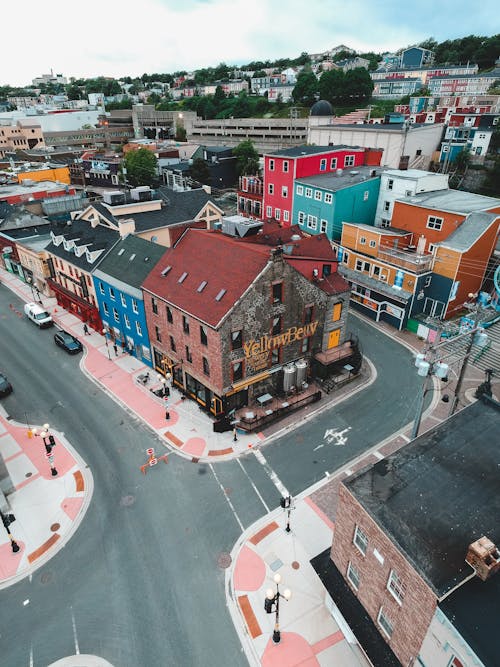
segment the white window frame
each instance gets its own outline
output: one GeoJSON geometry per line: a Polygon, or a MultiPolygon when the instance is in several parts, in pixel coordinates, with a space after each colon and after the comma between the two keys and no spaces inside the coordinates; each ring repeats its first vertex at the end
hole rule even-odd
{"type": "Polygon", "coordinates": [[[106,316],[110,315],[109,314],[109,310],[108,306],[106,302],[103,302],[103,311],[106,316]]]}
{"type": "Polygon", "coordinates": [[[349,561],[346,573],[347,578],[350,583],[355,590],[359,590],[360,580],[360,574],[358,569],[353,565],[351,561],[349,561]]]}
{"type": "Polygon", "coordinates": [[[363,197],[363,201],[367,201],[369,198],[369,191],[364,191],[363,197]]]}
{"type": "Polygon", "coordinates": [[[142,336],[142,329],[140,324],[137,320],[135,324],[136,326],[136,333],[140,336],[142,336]]]}
{"type": "Polygon", "coordinates": [[[269,195],[273,195],[274,193],[274,185],[273,183],[269,183],[268,186],[268,193],[269,195]]]}
{"type": "Polygon", "coordinates": [[[274,159],[269,159],[269,171],[274,171],[275,162],[274,159]]]}
{"type": "Polygon", "coordinates": [[[354,166],[355,162],[355,155],[346,155],[344,158],[344,167],[349,167],[354,166]]]}
{"type": "Polygon", "coordinates": [[[322,201],[322,193],[320,190],[316,190],[314,193],[314,200],[317,201],[322,201]]]}
{"type": "Polygon", "coordinates": [[[365,245],[366,243],[366,237],[362,236],[361,236],[359,240],[360,245],[365,245]]]}
{"type": "Polygon", "coordinates": [[[115,308],[113,308],[113,315],[114,321],[119,323],[120,322],[120,318],[118,310],[115,308]]]}
{"type": "Polygon", "coordinates": [[[424,278],[424,283],[423,287],[426,288],[430,286],[432,282],[432,277],[433,276],[429,275],[424,278]]]}
{"type": "Polygon", "coordinates": [[[337,169],[337,158],[331,158],[330,165],[330,169],[333,170],[337,169]]]}
{"type": "Polygon", "coordinates": [[[288,160],[284,160],[282,165],[282,169],[283,173],[288,173],[289,169],[289,162],[288,160]]]}
{"type": "Polygon", "coordinates": [[[102,295],[106,294],[105,293],[105,291],[104,284],[101,282],[99,282],[99,290],[102,295]]]}
{"type": "Polygon", "coordinates": [[[275,220],[279,221],[281,218],[281,209],[277,208],[275,208],[275,216],[274,214],[275,220]]]}
{"type": "Polygon", "coordinates": [[[124,308],[128,307],[127,306],[125,295],[121,292],[120,293],[120,297],[121,303],[124,308]]]}
{"type": "Polygon", "coordinates": [[[272,206],[266,206],[266,216],[267,218],[271,218],[272,216],[272,206]]]}
{"type": "Polygon", "coordinates": [[[136,299],[132,299],[132,309],[135,314],[138,314],[139,311],[138,308],[137,300],[136,299]]]}
{"type": "Polygon", "coordinates": [[[381,218],[381,227],[386,228],[390,227],[390,219],[385,218],[381,218]]]}
{"type": "Polygon", "coordinates": [[[301,195],[302,196],[304,192],[304,187],[301,185],[297,185],[296,191],[297,195],[301,195]]]}
{"type": "Polygon", "coordinates": [[[361,554],[364,556],[366,556],[368,545],[368,538],[364,531],[360,528],[358,524],[356,524],[353,539],[353,543],[361,554]],[[359,543],[357,542],[359,537],[359,543]]]}
{"type": "Polygon", "coordinates": [[[388,179],[387,184],[387,189],[389,190],[393,190],[394,184],[394,179],[388,179]]]}
{"type": "Polygon", "coordinates": [[[327,204],[331,204],[333,200],[333,196],[332,193],[325,193],[324,198],[324,203],[327,204]]]}
{"type": "Polygon", "coordinates": [[[111,300],[115,301],[116,299],[116,297],[115,292],[113,287],[109,287],[109,295],[111,299],[111,300]]]}
{"type": "Polygon", "coordinates": [[[308,187],[306,187],[305,190],[305,196],[308,198],[312,198],[313,194],[312,196],[313,191],[312,188],[308,187]]]}
{"type": "Polygon", "coordinates": [[[342,259],[342,263],[347,264],[348,264],[349,256],[349,252],[346,252],[344,251],[342,259]]]}
{"type": "Polygon", "coordinates": [[[375,240],[370,240],[369,243],[369,247],[371,248],[375,248],[376,246],[377,245],[375,240]]]}
{"type": "Polygon", "coordinates": [[[300,225],[304,225],[306,220],[305,214],[303,211],[299,211],[298,214],[298,224],[300,225]]]}
{"type": "Polygon", "coordinates": [[[130,324],[130,320],[127,314],[124,314],[124,322],[127,329],[129,329],[131,328],[130,324]]]}
{"type": "Polygon", "coordinates": [[[320,171],[326,171],[327,165],[327,160],[328,159],[324,158],[320,160],[320,171]]]}
{"type": "Polygon", "coordinates": [[[390,619],[386,615],[383,610],[383,606],[381,606],[378,613],[377,618],[377,623],[382,630],[385,635],[390,639],[391,639],[394,629],[393,624],[390,619]],[[387,627],[383,624],[386,623],[387,627]]]}
{"type": "Polygon", "coordinates": [[[307,217],[307,228],[312,230],[316,230],[317,228],[317,217],[310,214],[308,214],[307,217]]]}
{"type": "Polygon", "coordinates": [[[288,187],[286,186],[282,186],[282,193],[281,191],[282,198],[287,198],[288,196],[288,187]]]}
{"type": "Polygon", "coordinates": [[[398,603],[400,605],[402,605],[406,592],[406,586],[402,580],[400,579],[395,570],[391,569],[388,579],[387,584],[387,589],[394,598],[398,603]]]}
{"type": "Polygon", "coordinates": [[[432,215],[429,215],[427,221],[426,227],[429,229],[438,230],[442,230],[444,219],[440,217],[432,215]]]}
{"type": "Polygon", "coordinates": [[[288,222],[289,220],[289,213],[288,209],[284,209],[283,212],[283,220],[284,222],[288,222]]]}
{"type": "Polygon", "coordinates": [[[327,229],[328,221],[325,219],[321,219],[320,224],[320,232],[322,233],[326,233],[327,229]]]}
{"type": "Polygon", "coordinates": [[[384,212],[388,212],[390,209],[390,201],[384,201],[384,206],[383,208],[384,212]]]}

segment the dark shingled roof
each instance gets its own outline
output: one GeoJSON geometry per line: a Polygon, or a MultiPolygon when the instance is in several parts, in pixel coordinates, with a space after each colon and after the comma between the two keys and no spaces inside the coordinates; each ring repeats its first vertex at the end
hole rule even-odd
{"type": "Polygon", "coordinates": [[[303,146],[294,147],[274,152],[265,153],[267,156],[274,157],[288,157],[293,158],[333,152],[333,151],[345,149],[354,150],[365,150],[364,148],[357,146],[338,145],[332,146],[319,146],[301,145],[303,146]]]}
{"type": "Polygon", "coordinates": [[[499,440],[500,404],[490,399],[476,401],[447,420],[368,469],[355,474],[344,482],[348,489],[440,598],[471,575],[471,568],[464,562],[468,546],[484,535],[500,546],[499,440]]]}
{"type": "Polygon", "coordinates": [[[79,238],[78,245],[81,246],[87,243],[89,251],[92,252],[98,249],[103,249],[104,251],[94,262],[88,263],[85,252],[80,256],[75,255],[74,250],[66,251],[62,242],[58,247],[51,242],[47,245],[46,250],[57,257],[61,258],[85,271],[90,272],[94,270],[104,258],[106,254],[106,250],[111,248],[120,238],[119,233],[111,229],[101,225],[92,228],[90,222],[81,220],[82,221],[73,221],[71,225],[60,228],[55,234],[60,234],[67,238],[75,238],[75,232],[79,238]]]}
{"type": "Polygon", "coordinates": [[[113,246],[99,266],[95,276],[106,274],[132,287],[139,288],[144,280],[165,253],[165,247],[156,244],[138,237],[130,235],[113,246]]]}

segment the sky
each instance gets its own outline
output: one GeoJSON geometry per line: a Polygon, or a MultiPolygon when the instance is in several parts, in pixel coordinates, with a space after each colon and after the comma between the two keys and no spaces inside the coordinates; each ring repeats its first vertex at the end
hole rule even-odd
{"type": "Polygon", "coordinates": [[[51,71],[78,78],[140,76],[144,73],[168,73],[214,66],[220,63],[240,65],[251,61],[298,57],[301,52],[318,53],[342,44],[359,51],[385,52],[412,45],[432,36],[439,42],[472,34],[486,36],[500,32],[496,0],[484,0],[478,4],[457,0],[422,0],[412,3],[401,0],[111,0],[86,0],[80,3],[73,0],[25,0],[19,5],[10,1],[2,10],[2,61],[0,67],[0,85],[28,85],[33,78],[51,71]]]}

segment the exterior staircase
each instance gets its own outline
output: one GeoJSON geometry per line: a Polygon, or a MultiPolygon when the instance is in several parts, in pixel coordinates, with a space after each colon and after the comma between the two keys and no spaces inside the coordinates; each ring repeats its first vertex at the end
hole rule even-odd
{"type": "Polygon", "coordinates": [[[479,348],[473,345],[472,353],[470,359],[470,363],[482,370],[493,369],[495,378],[500,378],[500,320],[485,330],[489,338],[487,343],[483,348],[479,348]]]}
{"type": "Polygon", "coordinates": [[[333,122],[335,124],[363,124],[367,117],[368,117],[369,111],[368,109],[358,109],[354,111],[339,117],[334,117],[333,122]]]}

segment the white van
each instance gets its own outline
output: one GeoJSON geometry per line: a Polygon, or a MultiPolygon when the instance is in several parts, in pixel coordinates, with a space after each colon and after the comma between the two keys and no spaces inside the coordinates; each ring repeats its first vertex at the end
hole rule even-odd
{"type": "Polygon", "coordinates": [[[41,328],[49,327],[53,325],[53,321],[51,315],[38,304],[34,302],[31,302],[24,305],[24,311],[28,318],[38,326],[41,328]]]}

